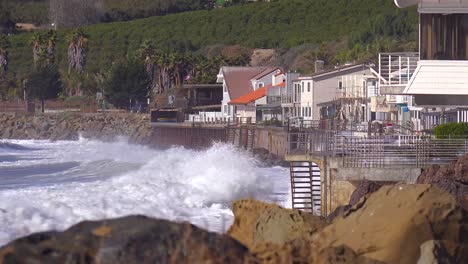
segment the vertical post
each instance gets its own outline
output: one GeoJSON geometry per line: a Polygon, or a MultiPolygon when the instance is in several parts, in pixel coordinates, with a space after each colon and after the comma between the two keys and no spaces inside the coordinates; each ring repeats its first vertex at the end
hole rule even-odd
{"type": "Polygon", "coordinates": [[[410,58],[408,55],[407,60],[407,82],[405,83],[409,83],[411,76],[410,78],[411,71],[410,66],[411,68],[410,62],[410,58]]]}
{"type": "Polygon", "coordinates": [[[391,66],[392,62],[391,59],[391,55],[388,55],[388,84],[391,85],[391,70],[392,72],[391,66]]]}
{"type": "Polygon", "coordinates": [[[398,69],[399,83],[400,84],[402,84],[401,75],[402,75],[401,70],[401,56],[398,56],[399,65],[398,69]]]}

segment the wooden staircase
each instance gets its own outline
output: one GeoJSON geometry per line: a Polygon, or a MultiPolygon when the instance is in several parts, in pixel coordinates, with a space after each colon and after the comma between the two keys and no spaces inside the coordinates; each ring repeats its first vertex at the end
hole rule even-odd
{"type": "Polygon", "coordinates": [[[306,161],[301,162],[290,162],[290,176],[291,182],[292,204],[292,208],[316,214],[320,214],[321,208],[321,186],[320,169],[316,164],[306,161]]]}

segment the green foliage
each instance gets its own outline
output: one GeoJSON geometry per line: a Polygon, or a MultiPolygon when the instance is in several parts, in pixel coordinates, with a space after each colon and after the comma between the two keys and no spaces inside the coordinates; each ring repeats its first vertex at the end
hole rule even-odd
{"type": "Polygon", "coordinates": [[[150,80],[145,72],[144,65],[140,61],[134,60],[130,60],[119,63],[117,63],[112,67],[108,77],[104,84],[105,92],[105,98],[116,107],[121,108],[126,108],[129,104],[130,99],[134,100],[143,101],[149,96],[149,88],[150,80]]]}
{"type": "Polygon", "coordinates": [[[437,126],[434,130],[434,131],[436,138],[440,139],[455,138],[468,138],[468,123],[447,123],[449,124],[444,124],[437,126]]]}
{"type": "MultiPolygon", "coordinates": [[[[83,28],[89,36],[87,70],[91,75],[106,69],[114,62],[126,57],[133,57],[144,40],[151,39],[157,49],[166,52],[176,52],[196,55],[206,46],[219,44],[232,45],[238,44],[246,47],[259,48],[289,48],[309,43],[338,42],[348,38],[351,49],[342,52],[340,61],[369,57],[365,54],[374,52],[390,39],[403,42],[416,38],[417,33],[408,26],[399,26],[404,19],[404,24],[417,26],[417,13],[415,9],[399,10],[392,1],[384,0],[313,0],[283,0],[275,2],[240,5],[227,8],[190,12],[160,17],[155,17],[127,22],[120,22],[95,25],[83,28]],[[369,20],[378,22],[379,26],[372,24],[369,20]],[[390,30],[394,26],[398,28],[390,30]]],[[[27,44],[28,34],[21,34],[12,37],[13,47],[11,53],[11,69],[21,75],[29,70],[31,53],[27,44]]],[[[61,68],[66,65],[67,49],[64,38],[68,31],[59,31],[57,52],[61,68]]],[[[333,58],[330,64],[335,63],[333,56],[341,50],[331,50],[329,56],[333,58]]]]}
{"type": "MultiPolygon", "coordinates": [[[[372,60],[379,51],[396,51],[415,47],[417,33],[416,28],[418,17],[415,8],[400,10],[389,0],[281,0],[264,3],[239,4],[231,7],[209,10],[204,10],[136,20],[128,22],[117,22],[93,25],[83,28],[89,38],[86,48],[86,67],[83,74],[84,78],[94,79],[96,75],[105,73],[112,64],[137,55],[144,40],[151,39],[155,49],[166,54],[175,53],[196,58],[205,56],[205,47],[220,45],[238,45],[251,48],[275,48],[282,50],[303,46],[322,47],[314,54],[310,53],[310,59],[323,59],[329,66],[353,60],[364,61],[372,60]]],[[[28,32],[11,36],[12,47],[10,51],[10,70],[20,78],[28,75],[31,70],[32,52],[28,43],[31,36],[28,32]]],[[[208,57],[196,66],[204,69],[191,82],[213,82],[217,72],[219,63],[210,61],[221,61],[216,58],[208,57]]],[[[69,31],[60,29],[57,34],[56,62],[63,73],[68,67],[67,44],[65,37],[69,31]]],[[[140,1],[128,1],[118,0],[112,3],[113,8],[141,8],[140,1]]],[[[230,63],[241,65],[249,62],[249,57],[240,57],[223,63],[230,63]]],[[[201,3],[201,1],[186,0],[186,10],[197,9],[189,3],[201,3]]],[[[150,9],[153,3],[161,1],[140,0],[150,9]]],[[[180,0],[167,0],[166,2],[175,3],[180,0]]],[[[105,2],[110,8],[111,0],[105,2]]]]}
{"type": "Polygon", "coordinates": [[[33,70],[28,77],[26,82],[25,89],[29,99],[39,99],[43,104],[45,100],[50,99],[57,98],[59,94],[62,90],[62,84],[59,72],[56,66],[52,65],[48,65],[43,67],[38,67],[33,70]]]}

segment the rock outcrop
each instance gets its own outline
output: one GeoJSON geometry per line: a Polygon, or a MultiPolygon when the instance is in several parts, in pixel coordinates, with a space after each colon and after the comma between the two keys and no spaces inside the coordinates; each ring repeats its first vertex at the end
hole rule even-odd
{"type": "Polygon", "coordinates": [[[430,167],[421,174],[417,179],[417,183],[424,184],[431,184],[435,185],[444,190],[452,194],[456,199],[459,204],[468,211],[468,155],[466,155],[461,157],[455,162],[449,165],[434,165],[430,167]]]}
{"type": "Polygon", "coordinates": [[[282,245],[290,241],[310,237],[316,232],[326,226],[326,222],[323,218],[304,212],[297,210],[284,209],[276,205],[250,200],[241,200],[234,203],[233,208],[235,219],[233,224],[228,231],[228,234],[242,243],[251,249],[259,245],[267,243],[282,245]]]}
{"type": "MultiPolygon", "coordinates": [[[[465,247],[468,242],[468,213],[459,206],[451,195],[434,186],[428,185],[393,185],[381,187],[379,191],[365,197],[344,214],[335,219],[333,223],[313,235],[311,246],[315,252],[344,245],[348,247],[361,256],[387,263],[416,263],[421,255],[421,245],[430,240],[442,240],[449,244],[465,247]]],[[[454,258],[461,258],[457,254],[454,258]]]]}
{"type": "Polygon", "coordinates": [[[459,206],[452,195],[435,186],[427,185],[387,185],[374,192],[365,196],[349,210],[329,224],[322,218],[304,212],[282,208],[278,206],[250,200],[240,200],[233,205],[235,220],[228,232],[229,236],[216,234],[201,230],[189,224],[179,224],[137,216],[105,221],[83,222],[63,232],[48,232],[36,234],[14,241],[0,249],[0,264],[7,263],[247,263],[263,264],[284,263],[317,263],[321,264],[340,263],[389,263],[465,263],[468,258],[468,212],[459,206]]]}
{"type": "Polygon", "coordinates": [[[0,137],[6,139],[40,139],[63,140],[76,140],[81,135],[85,137],[103,140],[111,140],[119,136],[123,136],[128,137],[130,142],[134,143],[145,144],[151,140],[151,128],[148,115],[124,114],[87,114],[61,113],[59,114],[51,114],[31,116],[27,115],[18,116],[10,115],[0,115],[0,137]]]}
{"type": "Polygon", "coordinates": [[[86,222],[78,224],[63,232],[50,232],[34,234],[11,243],[0,249],[0,263],[4,264],[11,263],[87,263],[114,264],[123,263],[127,264],[136,263],[246,263],[251,257],[247,248],[228,236],[207,232],[187,223],[179,224],[163,220],[158,220],[140,216],[132,216],[113,220],[86,222]]]}
{"type": "Polygon", "coordinates": [[[356,204],[364,197],[379,190],[381,187],[389,183],[383,182],[378,182],[366,180],[362,180],[364,181],[360,181],[350,198],[348,205],[340,206],[333,211],[332,213],[327,216],[327,220],[328,222],[332,222],[335,218],[347,212],[352,206],[356,204]]]}

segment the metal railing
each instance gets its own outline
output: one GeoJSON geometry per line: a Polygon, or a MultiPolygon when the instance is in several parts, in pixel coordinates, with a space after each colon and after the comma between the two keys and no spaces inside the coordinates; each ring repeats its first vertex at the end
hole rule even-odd
{"type": "Polygon", "coordinates": [[[406,53],[379,53],[379,76],[380,74],[379,82],[380,86],[405,86],[410,80],[417,67],[419,59],[419,53],[411,52],[406,53]]]}
{"type": "Polygon", "coordinates": [[[289,133],[288,138],[290,154],[306,154],[341,157],[342,161],[344,167],[355,168],[423,168],[433,164],[445,164],[453,162],[461,156],[468,154],[468,139],[435,139],[424,136],[408,136],[402,135],[370,137],[348,137],[338,134],[330,132],[322,133],[298,132],[300,133],[289,133]]]}

